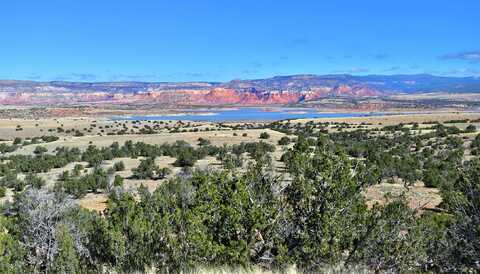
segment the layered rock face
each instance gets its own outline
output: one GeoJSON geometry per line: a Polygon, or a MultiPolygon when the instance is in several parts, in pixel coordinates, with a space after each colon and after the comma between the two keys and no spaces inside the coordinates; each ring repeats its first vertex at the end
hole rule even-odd
{"type": "Polygon", "coordinates": [[[202,90],[172,90],[156,91],[119,93],[115,92],[43,92],[39,93],[33,92],[14,92],[4,93],[0,92],[0,104],[7,105],[68,105],[92,103],[105,104],[131,104],[135,103],[148,104],[166,104],[189,105],[284,105],[298,103],[305,100],[312,100],[327,96],[372,96],[379,95],[379,92],[358,90],[343,87],[340,91],[333,89],[326,92],[322,91],[316,91],[312,92],[308,91],[303,92],[281,91],[247,91],[223,88],[217,88],[202,90]]]}
{"type": "Polygon", "coordinates": [[[96,83],[74,82],[40,82],[5,80],[0,82],[0,105],[32,105],[36,106],[51,105],[117,104],[156,104],[193,106],[194,105],[285,105],[311,101],[323,98],[334,97],[364,97],[381,96],[396,93],[407,93],[441,91],[458,92],[480,92],[480,79],[472,77],[458,78],[423,75],[362,76],[340,75],[305,75],[279,76],[271,78],[254,80],[236,80],[224,83],[218,82],[186,82],[182,83],[168,82],[153,83],[135,82],[102,82],[96,83]]]}

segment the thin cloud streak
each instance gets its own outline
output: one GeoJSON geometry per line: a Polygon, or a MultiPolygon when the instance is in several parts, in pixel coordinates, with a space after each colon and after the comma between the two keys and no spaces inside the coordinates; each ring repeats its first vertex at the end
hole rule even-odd
{"type": "Polygon", "coordinates": [[[449,53],[439,57],[441,58],[439,59],[446,60],[461,60],[475,62],[480,62],[480,50],[477,50],[473,51],[468,51],[452,53],[449,53]]]}

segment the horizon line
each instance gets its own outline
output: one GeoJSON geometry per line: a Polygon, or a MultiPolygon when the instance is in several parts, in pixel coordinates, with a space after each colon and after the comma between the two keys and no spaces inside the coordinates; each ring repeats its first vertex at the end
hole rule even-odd
{"type": "Polygon", "coordinates": [[[310,76],[313,77],[341,76],[361,77],[384,76],[426,76],[444,78],[455,78],[459,79],[466,78],[471,78],[480,79],[480,76],[471,75],[469,76],[450,76],[426,73],[414,73],[410,74],[406,73],[390,74],[371,74],[359,75],[344,73],[316,74],[308,73],[301,74],[297,74],[275,75],[271,76],[262,78],[235,78],[230,80],[224,81],[210,81],[206,80],[190,81],[142,81],[126,80],[104,81],[71,80],[43,80],[21,79],[0,79],[0,82],[7,82],[9,81],[43,83],[93,83],[160,83],[226,83],[236,81],[252,81],[259,80],[272,79],[282,77],[310,76]]]}

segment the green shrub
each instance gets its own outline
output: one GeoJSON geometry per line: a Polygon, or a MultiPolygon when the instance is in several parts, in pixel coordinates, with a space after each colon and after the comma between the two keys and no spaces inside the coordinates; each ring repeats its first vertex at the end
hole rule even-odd
{"type": "Polygon", "coordinates": [[[113,167],[115,171],[123,171],[125,170],[125,166],[123,162],[124,161],[120,161],[115,163],[114,163],[113,167]]]}
{"type": "Polygon", "coordinates": [[[13,143],[14,145],[18,145],[22,143],[22,138],[18,137],[15,137],[13,143]]]}
{"type": "Polygon", "coordinates": [[[262,132],[260,135],[260,139],[269,139],[270,137],[270,135],[266,132],[262,132]]]}
{"type": "Polygon", "coordinates": [[[466,128],[466,132],[468,133],[472,133],[476,132],[476,126],[472,124],[468,125],[466,128]]]}
{"type": "Polygon", "coordinates": [[[154,179],[155,177],[155,171],[157,167],[156,166],[154,160],[154,158],[149,157],[149,158],[142,160],[137,168],[132,169],[133,177],[133,178],[138,179],[154,179]]]}
{"type": "Polygon", "coordinates": [[[176,160],[173,164],[174,166],[181,167],[190,167],[194,166],[194,165],[197,160],[197,159],[191,150],[183,150],[185,151],[180,151],[179,155],[178,155],[176,160]]]}
{"type": "Polygon", "coordinates": [[[28,174],[25,179],[26,183],[26,184],[30,184],[33,188],[40,189],[45,185],[45,181],[41,178],[33,174],[28,174]]]}
{"type": "Polygon", "coordinates": [[[279,145],[288,145],[290,142],[290,138],[289,138],[285,136],[283,136],[278,142],[279,145]]]}
{"type": "Polygon", "coordinates": [[[6,189],[5,187],[0,185],[0,198],[1,198],[5,197],[6,193],[6,189]]]}
{"type": "Polygon", "coordinates": [[[208,139],[200,138],[202,137],[198,138],[198,145],[201,146],[206,146],[211,144],[211,143],[208,139]]]}
{"type": "Polygon", "coordinates": [[[37,155],[40,155],[47,152],[48,150],[48,149],[42,146],[38,146],[34,149],[33,153],[37,155]]]}
{"type": "Polygon", "coordinates": [[[118,175],[115,175],[113,183],[113,186],[119,187],[123,187],[124,181],[122,177],[118,175]]]}

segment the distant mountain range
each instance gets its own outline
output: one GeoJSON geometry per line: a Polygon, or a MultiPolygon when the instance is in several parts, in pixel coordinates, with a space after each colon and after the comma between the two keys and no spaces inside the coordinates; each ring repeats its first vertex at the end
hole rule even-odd
{"type": "Polygon", "coordinates": [[[356,76],[342,74],[340,75],[302,75],[280,76],[265,79],[247,80],[235,80],[227,82],[98,82],[91,83],[83,82],[65,82],[61,81],[43,82],[12,80],[0,80],[0,105],[57,105],[100,104],[154,104],[177,105],[274,105],[293,104],[331,97],[362,97],[383,96],[400,93],[455,92],[480,92],[480,78],[472,77],[442,77],[425,74],[409,75],[378,75],[356,76]]]}

